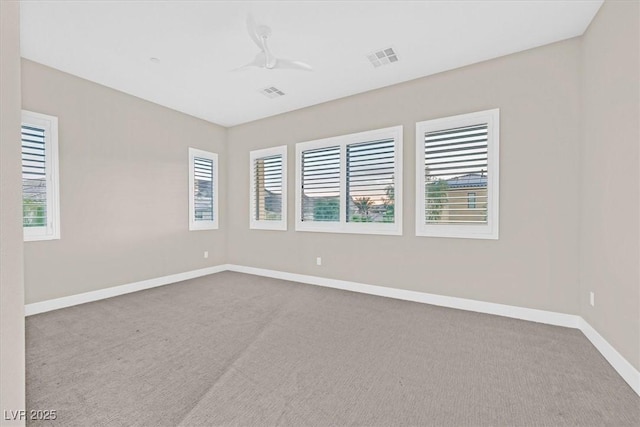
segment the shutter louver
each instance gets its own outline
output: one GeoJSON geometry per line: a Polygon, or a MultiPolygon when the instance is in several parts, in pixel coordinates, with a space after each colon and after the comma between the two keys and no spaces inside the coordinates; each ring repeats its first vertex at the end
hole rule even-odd
{"type": "Polygon", "coordinates": [[[46,227],[48,215],[47,210],[47,174],[45,130],[34,126],[22,125],[22,178],[23,200],[23,227],[46,227]]]}
{"type": "Polygon", "coordinates": [[[366,142],[347,145],[346,177],[347,205],[346,222],[394,222],[394,182],[395,160],[395,144],[393,139],[386,139],[382,140],[366,142]]]}
{"type": "Polygon", "coordinates": [[[310,221],[338,222],[340,218],[340,146],[331,147],[309,150],[302,152],[302,197],[301,204],[302,212],[301,221],[310,221]]]}
{"type": "Polygon", "coordinates": [[[260,221],[264,220],[273,221],[282,220],[282,208],[283,158],[281,154],[272,156],[255,159],[254,164],[254,179],[255,193],[253,196],[253,202],[255,210],[254,215],[254,219],[260,221]]]}
{"type": "Polygon", "coordinates": [[[214,179],[213,160],[196,156],[193,160],[194,164],[193,172],[194,174],[194,221],[214,221],[214,179]]]}
{"type": "Polygon", "coordinates": [[[488,173],[488,124],[476,125],[425,133],[424,145],[425,167],[425,224],[487,224],[488,195],[487,191],[488,173]],[[473,203],[470,203],[470,192],[473,192],[473,203]]]}

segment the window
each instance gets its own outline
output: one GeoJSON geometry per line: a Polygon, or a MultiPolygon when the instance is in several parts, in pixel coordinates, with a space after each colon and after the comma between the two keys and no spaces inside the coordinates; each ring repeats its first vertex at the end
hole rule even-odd
{"type": "Polygon", "coordinates": [[[416,192],[416,235],[421,236],[498,239],[499,153],[499,109],[480,112],[416,123],[416,157],[417,161],[416,192]]]}
{"type": "Polygon", "coordinates": [[[470,209],[475,209],[476,207],[476,193],[474,192],[469,192],[468,195],[467,207],[470,209]]]}
{"type": "Polygon", "coordinates": [[[58,122],[56,117],[27,111],[23,111],[21,131],[22,161],[23,224],[24,236],[25,241],[60,239],[59,192],[58,163],[58,122]]]}
{"type": "Polygon", "coordinates": [[[263,150],[251,151],[250,156],[250,228],[257,229],[287,230],[287,170],[287,145],[263,150]]]}
{"type": "Polygon", "coordinates": [[[402,126],[388,128],[300,143],[296,144],[296,230],[307,231],[382,234],[401,234],[402,178],[401,162],[402,158],[402,126]]]}
{"type": "Polygon", "coordinates": [[[189,230],[197,230],[218,229],[218,159],[217,154],[204,151],[189,147],[189,230]]]}

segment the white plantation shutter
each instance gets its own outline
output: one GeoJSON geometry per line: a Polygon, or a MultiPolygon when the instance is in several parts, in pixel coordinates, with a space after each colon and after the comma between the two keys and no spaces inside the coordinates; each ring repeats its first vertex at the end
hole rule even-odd
{"type": "Polygon", "coordinates": [[[384,139],[380,140],[347,145],[346,176],[347,201],[348,205],[346,221],[363,222],[394,222],[394,184],[395,162],[395,139],[384,139]]]}
{"type": "Polygon", "coordinates": [[[195,204],[194,221],[214,221],[214,205],[213,192],[214,188],[213,175],[213,160],[200,157],[194,157],[194,163],[195,197],[195,204]]]}
{"type": "Polygon", "coordinates": [[[341,175],[340,150],[339,146],[323,148],[307,150],[302,153],[302,199],[300,200],[302,212],[302,221],[326,222],[339,222],[340,208],[340,181],[341,175]]]}
{"type": "Polygon", "coordinates": [[[296,144],[296,172],[297,176],[296,195],[296,230],[350,233],[379,234],[401,234],[401,210],[402,126],[363,132],[296,144]]]}
{"type": "Polygon", "coordinates": [[[41,240],[56,239],[60,237],[58,199],[57,144],[57,118],[23,110],[21,132],[22,165],[23,220],[24,240],[41,240]]]}
{"type": "Polygon", "coordinates": [[[421,236],[484,238],[498,239],[499,109],[480,112],[422,122],[416,124],[417,174],[416,201],[416,234],[421,236]]]}
{"type": "Polygon", "coordinates": [[[22,124],[22,172],[23,194],[23,227],[46,227],[47,223],[47,179],[45,134],[45,130],[38,127],[22,124]]]}
{"type": "Polygon", "coordinates": [[[254,218],[257,220],[280,220],[282,215],[282,201],[280,197],[282,190],[282,155],[278,155],[259,159],[254,162],[255,189],[254,196],[254,218]]]}
{"type": "Polygon", "coordinates": [[[487,223],[488,142],[488,124],[482,124],[426,133],[424,141],[425,159],[425,215],[426,223],[460,224],[487,223]],[[469,207],[468,198],[468,193],[471,189],[476,190],[475,199],[475,207],[469,207]]]}
{"type": "Polygon", "coordinates": [[[190,230],[209,229],[214,229],[218,227],[217,208],[217,193],[218,189],[217,178],[217,154],[191,148],[189,150],[189,162],[190,218],[189,222],[190,226],[190,230]]]}
{"type": "Polygon", "coordinates": [[[287,183],[286,178],[286,145],[262,150],[251,151],[250,156],[251,187],[250,196],[250,228],[280,230],[286,230],[287,183]]]}

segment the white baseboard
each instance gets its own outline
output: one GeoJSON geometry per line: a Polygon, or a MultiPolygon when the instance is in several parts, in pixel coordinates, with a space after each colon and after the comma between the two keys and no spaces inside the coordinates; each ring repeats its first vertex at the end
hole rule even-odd
{"type": "Polygon", "coordinates": [[[458,309],[490,314],[572,328],[578,328],[579,316],[555,312],[520,307],[440,295],[360,283],[319,277],[236,265],[227,265],[228,270],[238,272],[280,279],[327,287],[374,295],[458,309]]]}
{"type": "Polygon", "coordinates": [[[29,304],[25,305],[25,316],[28,316],[90,302],[160,286],[207,275],[227,270],[227,265],[220,265],[218,266],[210,267],[141,281],[79,294],[29,304]]]}
{"type": "Polygon", "coordinates": [[[231,271],[291,281],[386,297],[470,311],[496,315],[559,326],[579,329],[639,396],[640,394],[640,372],[636,369],[590,325],[580,316],[548,311],[487,302],[400,289],[300,274],[229,264],[217,266],[151,279],[70,296],[25,305],[25,315],[27,316],[103,299],[186,280],[224,271],[231,271]]]}
{"type": "Polygon", "coordinates": [[[640,397],[640,372],[637,370],[583,318],[580,318],[579,328],[583,333],[603,356],[618,373],[640,397]]]}

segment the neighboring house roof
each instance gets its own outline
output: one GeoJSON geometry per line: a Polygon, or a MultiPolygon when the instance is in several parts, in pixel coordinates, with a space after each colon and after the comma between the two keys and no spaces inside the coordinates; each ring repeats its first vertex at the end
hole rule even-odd
{"type": "Polygon", "coordinates": [[[487,187],[487,176],[479,174],[469,174],[453,178],[446,181],[449,188],[457,188],[480,187],[487,187]]]}

